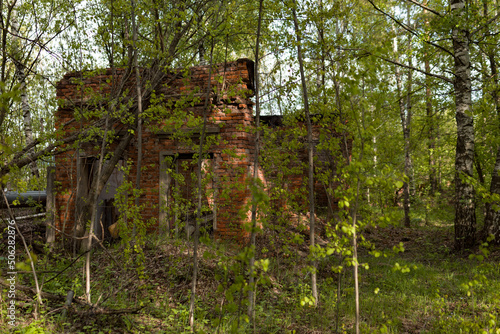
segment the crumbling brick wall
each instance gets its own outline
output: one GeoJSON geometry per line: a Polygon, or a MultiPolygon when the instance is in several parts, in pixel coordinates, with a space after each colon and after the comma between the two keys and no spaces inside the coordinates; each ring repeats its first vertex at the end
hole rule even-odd
{"type": "MultiPolygon", "coordinates": [[[[309,210],[308,187],[307,181],[308,175],[308,158],[307,129],[303,119],[288,120],[285,125],[283,117],[277,116],[262,116],[261,121],[268,130],[264,130],[260,152],[261,166],[266,177],[269,192],[272,196],[272,205],[275,211],[298,211],[304,213],[309,210]],[[276,191],[272,192],[273,186],[276,191]]],[[[340,180],[336,179],[338,164],[343,164],[347,162],[352,148],[352,140],[337,131],[334,124],[324,120],[320,121],[321,117],[317,115],[312,116],[318,121],[313,121],[314,169],[315,176],[314,191],[315,205],[322,213],[327,209],[334,211],[338,210],[338,201],[333,195],[333,191],[341,184],[340,180]],[[347,147],[342,144],[345,139],[347,147]]]]}
{"type": "MultiPolygon", "coordinates": [[[[246,214],[241,212],[249,200],[249,191],[245,185],[253,155],[254,132],[252,130],[253,119],[251,98],[253,86],[253,62],[247,59],[241,59],[234,62],[214,66],[212,73],[212,90],[209,103],[207,134],[218,137],[218,143],[207,149],[213,159],[217,181],[218,201],[216,235],[223,238],[231,238],[242,234],[241,224],[244,222],[246,214]]],[[[141,216],[146,220],[152,218],[158,220],[160,215],[160,169],[162,156],[192,154],[196,152],[172,137],[174,130],[160,129],[154,124],[145,124],[143,131],[142,142],[143,151],[141,187],[143,191],[139,204],[145,206],[141,216]]],[[[88,107],[92,103],[96,104],[94,96],[103,96],[105,101],[112,93],[111,70],[107,70],[100,74],[95,74],[80,81],[82,73],[67,73],[57,86],[57,95],[61,102],[57,114],[57,127],[64,137],[79,131],[80,123],[75,120],[75,114],[79,107],[88,107]]],[[[165,77],[165,82],[159,85],[155,95],[163,97],[167,105],[171,105],[182,99],[187,103],[186,109],[197,118],[202,115],[209,71],[209,66],[197,66],[191,68],[186,72],[175,72],[165,77]]],[[[68,148],[68,150],[56,156],[56,183],[58,187],[56,198],[57,215],[56,222],[57,228],[71,235],[75,222],[75,209],[77,193],[77,167],[76,148],[68,148]]],[[[135,177],[137,161],[137,140],[133,140],[124,158],[132,162],[129,176],[130,180],[135,177]]],[[[80,157],[92,157],[98,156],[97,146],[95,142],[88,142],[79,145],[80,157]]],[[[195,138],[200,132],[183,125],[180,130],[192,131],[195,138]]],[[[126,84],[132,89],[135,79],[132,75],[126,84]]],[[[158,226],[172,223],[157,221],[158,226]]],[[[89,123],[91,119],[84,119],[81,123],[89,123]]],[[[118,70],[117,75],[123,75],[123,70],[118,70]]]]}
{"type": "MultiPolygon", "coordinates": [[[[207,150],[213,174],[213,181],[209,186],[212,195],[207,201],[214,213],[214,233],[217,238],[243,239],[248,236],[248,230],[242,226],[250,220],[250,193],[247,179],[251,176],[254,156],[255,126],[251,99],[253,92],[253,62],[247,58],[228,63],[215,65],[212,70],[207,129],[206,134],[217,139],[207,150]]],[[[173,181],[166,171],[174,166],[167,162],[169,157],[189,162],[198,151],[175,136],[179,133],[184,133],[195,142],[199,139],[200,127],[192,128],[186,120],[167,117],[153,120],[145,120],[142,138],[143,152],[140,187],[143,191],[139,203],[143,220],[154,220],[153,228],[168,229],[173,227],[175,217],[169,214],[169,206],[175,204],[169,196],[173,181]]],[[[135,77],[122,70],[108,70],[88,75],[79,72],[67,73],[57,85],[57,96],[60,101],[56,125],[62,137],[67,137],[86,129],[96,117],[80,117],[80,110],[92,111],[116,98],[115,91],[120,78],[129,75],[128,79],[123,81],[124,91],[134,92],[135,77]]],[[[64,147],[65,151],[56,156],[56,228],[71,236],[75,223],[77,199],[87,195],[92,176],[81,171],[91,168],[92,160],[99,156],[100,138],[81,141],[77,145],[64,147]]],[[[209,66],[195,66],[186,71],[174,71],[165,76],[154,91],[159,104],[167,110],[179,109],[190,114],[194,119],[202,116],[205,104],[206,89],[209,78],[209,66]]],[[[307,211],[307,146],[303,144],[305,137],[297,139],[303,143],[295,152],[290,152],[291,161],[283,167],[294,169],[279,181],[277,167],[261,165],[259,175],[268,189],[276,186],[297,195],[295,201],[298,205],[292,206],[285,200],[275,197],[273,205],[289,210],[307,211]]],[[[134,183],[137,163],[137,137],[129,146],[122,159],[130,164],[128,180],[134,183]]],[[[275,146],[287,140],[287,128],[282,126],[282,117],[272,116],[266,120],[278,135],[275,146]]],[[[318,206],[327,206],[327,199],[324,183],[317,181],[315,192],[318,206]]],[[[113,126],[116,137],[125,136],[121,121],[116,121],[113,126]]],[[[318,151],[315,158],[320,161],[331,159],[327,153],[318,151]]],[[[265,159],[266,151],[266,142],[269,138],[261,140],[261,159],[265,159]]],[[[316,126],[313,131],[316,144],[322,129],[316,126]]],[[[192,190],[186,190],[184,196],[192,196],[192,190]]],[[[189,171],[183,171],[184,178],[189,178],[189,171]]],[[[142,69],[143,78],[149,74],[142,69]]],[[[304,127],[304,122],[299,122],[297,126],[304,127]]],[[[129,98],[125,95],[122,102],[129,98]]]]}

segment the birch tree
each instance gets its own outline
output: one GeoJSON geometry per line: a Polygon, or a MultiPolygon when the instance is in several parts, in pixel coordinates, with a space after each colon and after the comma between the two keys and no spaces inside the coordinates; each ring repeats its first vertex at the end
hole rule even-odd
{"type": "MultiPolygon", "coordinates": [[[[455,113],[457,136],[455,159],[455,248],[459,251],[472,247],[475,243],[476,222],[475,209],[475,190],[473,185],[474,147],[475,143],[472,110],[472,94],[471,71],[469,39],[470,34],[469,23],[465,14],[465,1],[459,0],[452,0],[450,9],[449,22],[445,21],[445,16],[438,11],[417,2],[411,3],[432,12],[443,30],[449,28],[452,44],[450,49],[429,39],[423,42],[449,55],[453,59],[452,80],[446,76],[429,72],[414,66],[405,64],[382,57],[384,60],[405,68],[410,69],[428,76],[435,77],[453,85],[455,102],[455,113]]],[[[414,36],[421,36],[420,32],[414,30],[409,26],[394,16],[385,11],[372,0],[368,0],[376,10],[380,12],[414,36]]]]}
{"type": "Polygon", "coordinates": [[[475,243],[476,222],[475,207],[475,190],[469,179],[473,177],[474,155],[474,129],[472,111],[472,98],[470,52],[468,38],[469,34],[468,25],[465,19],[465,0],[451,0],[451,13],[453,17],[452,38],[454,61],[454,85],[456,112],[457,138],[455,167],[456,171],[455,180],[455,246],[457,250],[461,250],[472,247],[475,243]]]}

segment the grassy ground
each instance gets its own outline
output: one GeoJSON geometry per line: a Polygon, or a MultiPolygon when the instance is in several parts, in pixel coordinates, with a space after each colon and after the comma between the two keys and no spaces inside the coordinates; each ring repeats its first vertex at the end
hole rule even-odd
{"type": "MultiPolygon", "coordinates": [[[[361,329],[363,333],[500,333],[500,252],[498,248],[483,247],[467,254],[454,254],[452,250],[452,227],[448,221],[435,218],[432,223],[423,219],[415,219],[412,229],[398,227],[376,228],[372,227],[364,231],[364,236],[377,247],[378,253],[365,248],[360,248],[360,261],[366,269],[360,269],[361,309],[361,329]],[[400,248],[402,242],[405,252],[394,252],[393,247],[400,248]]],[[[273,252],[272,237],[260,242],[260,258],[267,258],[268,272],[261,271],[256,299],[255,326],[250,328],[244,316],[246,312],[244,286],[241,282],[242,270],[236,248],[220,245],[202,246],[196,315],[197,331],[208,333],[244,332],[267,333],[352,333],[354,322],[354,290],[351,268],[344,265],[344,269],[339,275],[331,270],[339,264],[339,256],[334,254],[319,261],[318,273],[320,300],[318,308],[309,305],[310,289],[304,248],[289,244],[288,252],[273,252]]],[[[6,290],[2,291],[0,332],[37,333],[188,333],[188,310],[192,269],[192,252],[190,243],[161,236],[149,236],[144,252],[144,277],[133,266],[125,262],[123,245],[114,244],[105,251],[98,249],[92,256],[92,288],[94,301],[100,300],[98,311],[74,302],[66,318],[62,317],[62,300],[46,300],[36,321],[33,316],[32,293],[18,292],[18,327],[10,328],[6,321],[6,290]]],[[[47,281],[71,263],[65,256],[52,253],[51,257],[38,256],[38,267],[44,290],[64,297],[70,288],[80,297],[84,293],[83,257],[54,279],[47,281]]],[[[21,285],[33,286],[31,275],[19,274],[21,285]]]]}

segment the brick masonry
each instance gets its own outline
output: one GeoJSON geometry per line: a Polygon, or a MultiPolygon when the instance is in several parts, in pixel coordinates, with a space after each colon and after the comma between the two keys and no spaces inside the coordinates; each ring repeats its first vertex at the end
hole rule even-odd
{"type": "MultiPolygon", "coordinates": [[[[210,190],[215,192],[217,207],[215,237],[227,239],[231,238],[244,239],[249,233],[241,226],[249,220],[249,205],[251,196],[247,183],[253,166],[255,132],[252,97],[253,93],[253,62],[247,58],[228,63],[215,65],[212,72],[210,102],[208,113],[207,135],[217,140],[207,150],[210,155],[213,174],[210,190]]],[[[186,115],[173,122],[163,114],[163,118],[156,117],[153,107],[151,112],[145,120],[142,139],[143,153],[141,186],[143,193],[139,201],[143,208],[141,215],[144,220],[154,220],[154,227],[172,227],[172,216],[161,215],[162,192],[161,177],[163,157],[177,155],[181,157],[195,153],[191,146],[172,135],[177,127],[196,143],[199,136],[199,125],[193,127],[186,115]]],[[[57,114],[56,127],[62,137],[76,132],[81,132],[95,119],[100,106],[107,105],[113,96],[120,78],[127,74],[122,70],[112,71],[108,69],[100,73],[93,73],[86,77],[80,72],[67,73],[57,85],[57,94],[60,104],[57,114]],[[96,111],[95,115],[80,117],[80,110],[96,111]]],[[[192,119],[200,119],[204,109],[204,98],[209,76],[209,66],[195,66],[186,71],[175,71],[164,76],[148,106],[154,105],[151,101],[156,97],[159,106],[166,110],[187,111],[192,119]]],[[[75,213],[78,163],[76,151],[78,147],[80,158],[98,156],[100,141],[95,137],[87,140],[81,140],[78,146],[66,147],[66,151],[56,155],[56,225],[60,231],[72,234],[75,222],[75,213]]],[[[307,195],[303,196],[304,180],[307,170],[304,163],[308,159],[303,145],[299,153],[299,161],[291,161],[288,167],[295,166],[295,173],[287,173],[285,182],[274,182],[275,186],[285,187],[290,191],[302,193],[300,209],[307,208],[307,195]]],[[[123,158],[131,163],[129,181],[135,180],[137,160],[137,139],[130,144],[123,158]]],[[[258,175],[268,187],[277,179],[278,171],[264,164],[258,175]]],[[[317,197],[320,206],[324,206],[327,200],[325,187],[317,181],[317,197]]],[[[125,92],[134,90],[135,79],[132,74],[123,85],[125,92]]],[[[117,138],[124,133],[123,119],[113,126],[117,138]]],[[[266,155],[266,138],[263,138],[262,151],[266,155]]],[[[276,200],[274,205],[287,205],[284,201],[276,200]]],[[[316,156],[321,160],[329,160],[320,153],[316,156]]],[[[127,92],[123,97],[122,104],[127,102],[127,92]]],[[[213,209],[213,196],[208,201],[213,209]]],[[[274,127],[276,131],[283,131],[283,127],[274,127]]],[[[315,131],[317,139],[320,132],[318,127],[315,131]]],[[[147,77],[147,73],[143,71],[143,77],[147,77]]]]}

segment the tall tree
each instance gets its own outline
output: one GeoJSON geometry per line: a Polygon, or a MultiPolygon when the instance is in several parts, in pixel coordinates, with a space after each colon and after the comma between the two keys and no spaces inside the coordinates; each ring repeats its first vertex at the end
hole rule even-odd
{"type": "Polygon", "coordinates": [[[455,249],[462,250],[472,247],[475,243],[476,224],[475,205],[475,190],[469,178],[473,178],[475,140],[472,110],[472,97],[471,72],[468,23],[465,16],[465,8],[466,4],[464,0],[451,0],[451,14],[453,19],[452,36],[454,63],[454,81],[457,133],[457,138],[455,167],[456,171],[455,178],[455,249]]]}
{"type": "MultiPolygon", "coordinates": [[[[488,238],[490,235],[494,236],[495,243],[500,243],[500,157],[500,145],[499,144],[491,177],[490,192],[493,197],[490,202],[486,204],[486,212],[484,221],[483,234],[484,239],[488,238]]],[[[492,83],[491,95],[496,115],[497,128],[500,128],[500,90],[496,55],[497,51],[497,43],[491,38],[487,38],[486,46],[485,47],[490,69],[490,75],[492,83]]],[[[485,35],[491,34],[488,14],[488,1],[484,0],[483,3],[483,15],[487,21],[484,27],[485,29],[485,35]]]]}
{"type": "MultiPolygon", "coordinates": [[[[124,125],[131,130],[128,134],[119,138],[114,150],[105,152],[113,157],[106,164],[99,179],[94,178],[88,194],[100,194],[115,166],[128,146],[133,137],[139,136],[142,126],[142,112],[149,103],[152,94],[168,73],[168,69],[176,65],[189,64],[189,60],[194,60],[197,49],[193,40],[193,36],[201,35],[197,38],[205,38],[207,33],[205,27],[219,24],[211,14],[214,10],[207,10],[215,4],[210,0],[206,0],[199,2],[192,2],[187,0],[180,2],[178,7],[173,8],[166,5],[169,10],[165,12],[163,8],[165,4],[160,1],[154,1],[138,4],[134,2],[134,21],[132,19],[129,5],[116,3],[109,6],[105,3],[96,9],[98,15],[102,20],[102,27],[109,26],[110,30],[100,38],[99,43],[107,51],[109,64],[126,65],[124,74],[117,78],[113,78],[113,91],[109,98],[111,102],[106,105],[112,115],[116,115],[115,109],[133,101],[132,108],[126,107],[126,112],[122,116],[110,118],[110,124],[120,124],[122,120],[131,118],[135,121],[124,125]],[[135,92],[127,92],[127,80],[135,73],[135,92]],[[108,19],[109,15],[104,15],[108,11],[112,11],[115,18],[120,18],[117,23],[110,23],[108,19]],[[126,99],[132,98],[127,102],[123,100],[123,95],[130,95],[126,99]],[[121,31],[115,31],[114,27],[119,26],[121,21],[121,31]],[[160,15],[157,20],[149,20],[156,15],[160,15]],[[128,21],[132,21],[132,32],[129,32],[130,26],[128,21]],[[148,35],[158,38],[153,40],[144,35],[148,35]],[[168,19],[168,17],[176,17],[174,21],[168,19]],[[139,71],[141,65],[147,67],[139,71]],[[200,26],[197,22],[204,22],[200,26]]],[[[80,215],[76,219],[76,237],[80,238],[84,235],[86,224],[90,219],[91,212],[95,209],[91,202],[81,203],[80,215]]],[[[137,166],[136,185],[140,184],[140,172],[141,166],[137,166]]]]}
{"type": "Polygon", "coordinates": [[[312,136],[312,126],[309,108],[308,92],[304,70],[304,66],[302,52],[302,42],[301,33],[296,13],[296,2],[292,0],[292,13],[294,25],[297,48],[297,52],[301,81],[301,85],[304,107],[305,118],[307,130],[307,136],[308,172],[308,197],[310,221],[309,229],[310,237],[310,250],[312,257],[312,263],[313,271],[311,274],[311,288],[314,301],[314,305],[318,305],[318,297],[316,271],[317,264],[314,258],[315,240],[315,212],[314,189],[314,144],[312,136]]]}
{"type": "MultiPolygon", "coordinates": [[[[15,0],[12,4],[13,8],[11,13],[12,17],[12,24],[11,24],[14,43],[13,44],[13,56],[16,69],[16,76],[20,85],[22,112],[23,110],[24,128],[25,136],[27,145],[31,145],[34,141],[33,136],[32,121],[31,110],[27,94],[25,65],[21,49],[20,29],[17,16],[18,16],[16,7],[22,6],[22,1],[18,1],[16,4],[15,0]]],[[[39,177],[39,173],[36,161],[33,161],[30,165],[32,175],[35,177],[39,177]]],[[[27,152],[31,155],[34,151],[34,147],[27,152]]]]}
{"type": "MultiPolygon", "coordinates": [[[[475,211],[475,191],[471,179],[473,175],[475,139],[472,112],[472,96],[471,73],[469,38],[470,32],[468,27],[469,23],[466,16],[465,1],[461,0],[452,0],[451,5],[450,21],[445,20],[443,15],[437,11],[417,2],[412,3],[434,13],[442,27],[451,31],[452,51],[443,46],[431,40],[425,40],[426,43],[451,56],[454,62],[453,69],[454,78],[450,79],[445,76],[427,72],[422,69],[395,61],[384,59],[400,66],[417,71],[426,75],[436,77],[454,85],[455,110],[455,116],[457,128],[457,137],[455,163],[455,249],[462,250],[472,247],[475,243],[476,220],[475,211]]],[[[384,14],[394,22],[413,35],[420,36],[421,34],[399,20],[394,16],[389,14],[372,1],[368,0],[376,10],[384,14]]]]}
{"type": "MultiPolygon", "coordinates": [[[[396,85],[398,94],[398,98],[403,136],[404,154],[404,172],[409,181],[405,180],[403,184],[403,197],[404,219],[404,224],[406,227],[410,227],[410,183],[412,171],[411,170],[410,139],[411,130],[412,102],[411,92],[412,86],[412,78],[413,70],[408,70],[407,79],[407,85],[406,94],[403,94],[401,75],[399,66],[396,66],[396,85]]],[[[408,66],[412,67],[411,42],[411,34],[409,34],[408,39],[408,66]]],[[[399,63],[398,39],[397,34],[394,38],[394,51],[396,59],[399,63]]],[[[409,12],[408,14],[408,22],[409,20],[409,12]]]]}
{"type": "MultiPolygon", "coordinates": [[[[256,112],[255,121],[256,130],[254,148],[255,152],[253,166],[253,176],[254,187],[258,186],[256,183],[258,178],[259,164],[260,140],[260,103],[259,80],[259,66],[260,38],[263,7],[263,0],[259,0],[259,7],[258,24],[255,51],[254,75],[255,85],[256,112]]],[[[254,275],[255,255],[255,247],[257,228],[257,205],[256,201],[255,190],[252,190],[251,222],[250,251],[251,255],[249,262],[249,281],[248,310],[247,314],[253,323],[255,323],[254,314],[254,309],[255,279],[254,275]]]]}
{"type": "Polygon", "coordinates": [[[55,40],[73,24],[68,4],[53,0],[34,2],[13,1],[1,1],[0,8],[0,140],[3,153],[0,174],[5,175],[9,174],[13,177],[9,181],[11,187],[16,187],[15,175],[22,175],[25,186],[32,188],[41,187],[38,176],[43,175],[36,164],[37,158],[54,149],[51,126],[53,125],[53,112],[56,107],[55,99],[44,98],[45,94],[54,95],[53,83],[61,73],[61,64],[53,61],[56,47],[55,40]],[[21,168],[29,164],[31,177],[21,168]],[[46,8],[52,6],[52,11],[46,8]],[[31,94],[35,90],[38,94],[31,94]]]}

